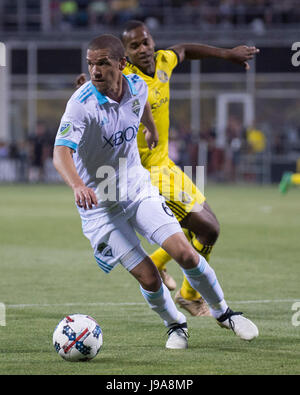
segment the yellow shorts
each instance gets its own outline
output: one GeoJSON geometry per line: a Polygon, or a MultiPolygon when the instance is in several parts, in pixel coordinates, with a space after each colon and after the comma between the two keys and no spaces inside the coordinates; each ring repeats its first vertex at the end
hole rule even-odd
{"type": "Polygon", "coordinates": [[[188,213],[192,210],[196,202],[201,205],[205,200],[204,196],[196,186],[188,175],[186,174],[169,159],[169,164],[162,166],[153,166],[149,169],[151,176],[151,180],[152,184],[159,188],[159,192],[166,200],[167,204],[174,214],[179,222],[185,218],[188,213]]]}

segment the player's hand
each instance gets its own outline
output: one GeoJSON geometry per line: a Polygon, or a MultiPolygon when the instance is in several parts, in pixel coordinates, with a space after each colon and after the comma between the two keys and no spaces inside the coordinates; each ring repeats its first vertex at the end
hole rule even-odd
{"type": "Polygon", "coordinates": [[[247,61],[251,60],[256,54],[260,52],[261,51],[254,46],[249,47],[245,45],[241,45],[228,50],[227,54],[227,58],[233,62],[242,65],[247,70],[251,69],[247,61]]]}
{"type": "Polygon", "coordinates": [[[75,82],[75,86],[77,89],[81,87],[86,81],[87,83],[87,78],[86,74],[83,73],[81,74],[80,75],[76,77],[75,82]]]}
{"type": "Polygon", "coordinates": [[[76,204],[80,207],[85,209],[85,210],[94,208],[93,207],[93,205],[98,205],[98,203],[97,198],[95,193],[92,189],[85,186],[78,186],[73,188],[75,200],[76,204]]]}
{"type": "Polygon", "coordinates": [[[158,143],[159,137],[158,133],[156,129],[155,130],[151,132],[146,128],[143,130],[144,136],[145,134],[145,139],[147,143],[149,149],[151,150],[156,147],[158,143]]]}

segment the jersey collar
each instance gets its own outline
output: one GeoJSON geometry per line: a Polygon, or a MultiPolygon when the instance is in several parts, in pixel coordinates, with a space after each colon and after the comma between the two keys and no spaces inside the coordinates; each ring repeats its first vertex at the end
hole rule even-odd
{"type": "MultiPolygon", "coordinates": [[[[90,82],[91,88],[93,93],[96,97],[98,101],[99,104],[102,105],[105,103],[110,101],[110,99],[106,96],[100,93],[92,83],[93,82],[90,82]]],[[[138,92],[137,91],[133,83],[127,76],[123,74],[128,84],[130,92],[132,96],[136,96],[138,92]]]]}
{"type": "Polygon", "coordinates": [[[133,82],[124,74],[123,75],[127,81],[127,82],[129,86],[130,91],[133,96],[136,96],[138,92],[137,91],[135,87],[133,82]]]}
{"type": "Polygon", "coordinates": [[[100,93],[92,83],[91,81],[90,83],[92,91],[96,97],[97,99],[99,104],[102,105],[107,102],[108,102],[108,98],[100,93]]]}

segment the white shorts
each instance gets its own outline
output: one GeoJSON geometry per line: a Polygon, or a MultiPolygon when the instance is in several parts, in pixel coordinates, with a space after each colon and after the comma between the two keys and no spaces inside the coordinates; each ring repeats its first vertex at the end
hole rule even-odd
{"type": "Polygon", "coordinates": [[[122,210],[111,212],[109,220],[97,219],[84,221],[82,226],[84,235],[89,239],[93,249],[95,258],[99,266],[105,273],[109,273],[120,262],[129,272],[147,256],[147,255],[140,245],[140,241],[136,234],[136,231],[151,243],[155,243],[161,246],[166,239],[176,233],[183,231],[176,218],[166,204],[164,198],[159,197],[147,198],[139,202],[136,206],[136,210],[129,217],[122,210]]]}

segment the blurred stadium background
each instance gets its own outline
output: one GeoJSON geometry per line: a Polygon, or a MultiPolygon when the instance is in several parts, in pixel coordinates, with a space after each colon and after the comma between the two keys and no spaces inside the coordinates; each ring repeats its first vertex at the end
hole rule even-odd
{"type": "Polygon", "coordinates": [[[147,23],[155,39],[157,49],[181,42],[198,42],[221,47],[233,47],[240,44],[255,45],[262,51],[251,64],[251,70],[247,73],[238,66],[220,60],[188,61],[176,68],[171,81],[171,111],[170,156],[178,165],[206,165],[207,180],[218,182],[277,183],[284,171],[295,171],[300,153],[300,68],[292,65],[292,45],[300,35],[300,1],[292,0],[103,0],[96,1],[82,0],[0,0],[0,40],[6,46],[6,67],[0,67],[0,182],[59,182],[60,178],[52,166],[52,146],[59,122],[67,101],[74,90],[74,80],[79,73],[86,72],[85,52],[87,44],[92,37],[104,33],[120,34],[123,23],[130,19],[139,19],[147,23]]]}

